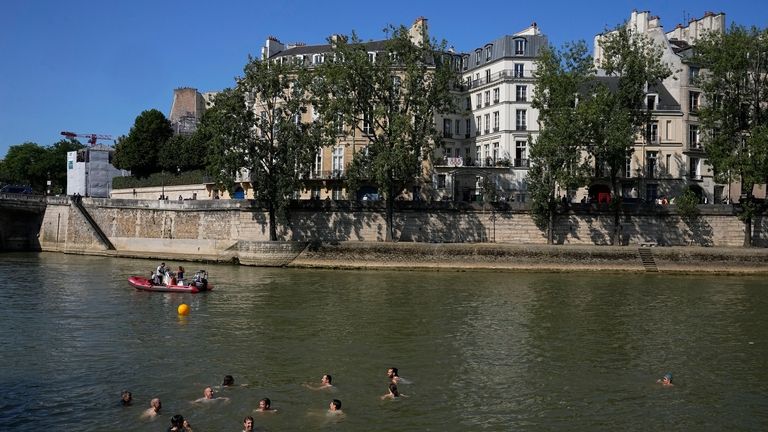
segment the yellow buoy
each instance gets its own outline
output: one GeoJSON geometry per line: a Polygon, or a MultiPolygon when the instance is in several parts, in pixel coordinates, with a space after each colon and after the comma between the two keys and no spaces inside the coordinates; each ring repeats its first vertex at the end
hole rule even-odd
{"type": "Polygon", "coordinates": [[[189,306],[186,304],[183,303],[179,305],[177,309],[178,314],[181,315],[185,316],[189,314],[190,310],[189,306]]]}

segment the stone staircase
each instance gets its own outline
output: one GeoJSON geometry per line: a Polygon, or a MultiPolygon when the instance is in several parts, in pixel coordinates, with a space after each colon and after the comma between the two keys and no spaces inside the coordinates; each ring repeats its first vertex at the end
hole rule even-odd
{"type": "Polygon", "coordinates": [[[653,256],[652,249],[648,247],[638,247],[638,251],[641,261],[646,272],[659,272],[653,256]]]}

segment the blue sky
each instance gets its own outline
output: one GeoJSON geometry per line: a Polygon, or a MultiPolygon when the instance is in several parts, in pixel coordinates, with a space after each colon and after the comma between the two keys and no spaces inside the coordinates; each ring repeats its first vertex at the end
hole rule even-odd
{"type": "Polygon", "coordinates": [[[503,35],[515,33],[535,21],[554,45],[583,38],[591,46],[593,35],[626,20],[633,9],[648,10],[659,16],[665,29],[671,29],[687,17],[701,17],[705,11],[726,12],[727,23],[764,26],[768,23],[768,6],[758,0],[740,1],[583,1],[492,2],[412,1],[391,0],[384,2],[350,1],[317,1],[151,0],[114,1],[4,0],[0,4],[0,159],[12,145],[30,141],[49,146],[60,139],[59,131],[121,135],[128,133],[135,119],[143,110],[155,108],[169,115],[174,87],[190,86],[202,91],[218,90],[232,85],[234,77],[240,74],[249,54],[257,56],[267,36],[274,35],[284,42],[322,43],[333,33],[349,34],[353,29],[364,39],[379,39],[388,23],[410,25],[417,16],[427,17],[431,36],[446,40],[459,51],[468,51],[503,35]]]}

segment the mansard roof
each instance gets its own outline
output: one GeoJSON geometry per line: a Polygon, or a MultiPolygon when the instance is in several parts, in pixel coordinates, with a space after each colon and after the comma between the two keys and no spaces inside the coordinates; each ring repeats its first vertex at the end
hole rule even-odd
{"type": "Polygon", "coordinates": [[[546,36],[540,34],[534,35],[529,35],[518,34],[514,35],[506,35],[464,54],[470,56],[469,61],[468,70],[483,67],[490,63],[503,58],[534,58],[539,54],[540,50],[548,45],[548,40],[546,36]],[[516,54],[516,41],[521,39],[526,41],[523,54],[516,54]],[[480,64],[476,64],[474,57],[474,53],[481,50],[480,64]],[[484,52],[487,47],[491,47],[491,56],[489,60],[484,52]]]}
{"type": "MultiPolygon", "coordinates": [[[[281,57],[288,56],[307,55],[329,53],[333,51],[333,48],[331,44],[321,44],[319,45],[301,45],[292,47],[279,52],[269,57],[270,60],[281,57]]],[[[362,42],[362,45],[365,46],[368,51],[375,52],[385,51],[387,40],[379,40],[377,41],[372,41],[362,42]]]]}

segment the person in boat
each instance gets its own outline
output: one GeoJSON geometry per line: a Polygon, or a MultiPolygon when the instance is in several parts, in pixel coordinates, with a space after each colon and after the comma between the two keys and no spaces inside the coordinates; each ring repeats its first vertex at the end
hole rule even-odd
{"type": "Polygon", "coordinates": [[[153,279],[153,284],[158,285],[162,284],[163,280],[164,277],[167,271],[166,265],[163,261],[157,268],[153,279]]]}
{"type": "Polygon", "coordinates": [[[180,285],[184,285],[183,284],[184,275],[185,271],[183,266],[179,266],[176,274],[176,278],[180,285]]]}
{"type": "Polygon", "coordinates": [[[382,400],[387,399],[394,399],[402,397],[407,397],[406,395],[402,394],[399,393],[398,389],[396,384],[392,383],[390,383],[388,387],[388,393],[382,396],[381,397],[382,400]]]}
{"type": "Polygon", "coordinates": [[[321,383],[318,385],[313,385],[308,383],[304,385],[306,387],[312,390],[332,389],[333,387],[332,380],[332,376],[329,374],[324,374],[321,379],[321,383]]]}
{"type": "Polygon", "coordinates": [[[201,270],[195,273],[193,280],[196,286],[202,289],[207,289],[207,282],[208,284],[207,278],[208,276],[206,271],[202,269],[201,270]]]}
{"type": "Polygon", "coordinates": [[[127,390],[123,390],[121,393],[121,400],[120,402],[122,406],[130,406],[132,403],[132,394],[131,392],[127,390]]]}
{"type": "Polygon", "coordinates": [[[268,398],[264,398],[259,401],[259,406],[256,411],[263,412],[270,412],[274,413],[278,410],[271,408],[271,400],[268,398]]]}
{"type": "Polygon", "coordinates": [[[246,416],[243,421],[243,432],[252,432],[254,429],[254,418],[251,416],[246,416]]]}
{"type": "Polygon", "coordinates": [[[159,398],[153,398],[150,402],[150,408],[146,410],[143,414],[144,417],[153,417],[157,416],[160,412],[162,406],[161,401],[159,398]]]}

